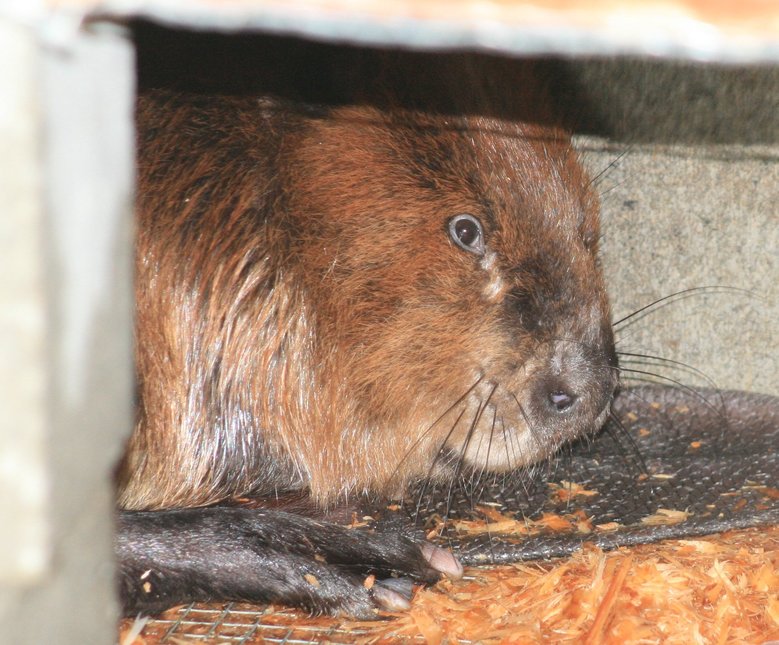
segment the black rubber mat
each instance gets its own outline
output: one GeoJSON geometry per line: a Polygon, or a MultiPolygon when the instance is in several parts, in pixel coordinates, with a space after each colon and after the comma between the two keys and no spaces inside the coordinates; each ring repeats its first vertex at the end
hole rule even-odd
{"type": "Polygon", "coordinates": [[[645,386],[623,390],[614,403],[614,418],[601,433],[563,450],[556,458],[531,470],[479,481],[467,476],[455,487],[420,486],[398,510],[384,514],[383,521],[405,522],[410,516],[422,530],[444,525],[439,540],[457,552],[464,564],[490,564],[567,555],[587,541],[606,548],[714,533],[730,529],[779,523],[779,398],[756,394],[645,386]]]}

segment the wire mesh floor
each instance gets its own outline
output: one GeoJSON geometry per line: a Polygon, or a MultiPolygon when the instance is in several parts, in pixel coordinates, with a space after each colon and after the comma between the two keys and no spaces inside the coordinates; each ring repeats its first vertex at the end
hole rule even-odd
{"type": "Polygon", "coordinates": [[[147,643],[216,642],[240,645],[259,642],[288,645],[328,642],[333,643],[353,643],[356,639],[366,636],[369,632],[364,628],[346,627],[312,623],[312,619],[306,618],[306,624],[296,624],[301,615],[291,611],[258,610],[255,606],[230,603],[220,608],[193,605],[178,610],[174,613],[169,612],[162,617],[149,622],[145,627],[143,637],[147,643]]]}
{"type": "MultiPolygon", "coordinates": [[[[229,603],[222,605],[191,605],[170,611],[157,618],[124,621],[119,641],[120,645],[143,645],[199,643],[234,645],[246,645],[258,643],[285,645],[308,645],[320,643],[342,644],[395,642],[397,638],[391,634],[377,633],[376,625],[356,623],[352,621],[338,621],[330,617],[312,618],[294,610],[256,607],[252,605],[236,603],[229,603]],[[143,640],[135,640],[136,635],[143,640]]],[[[404,637],[402,641],[408,643],[427,643],[422,635],[414,637],[404,637]]],[[[470,641],[460,640],[461,645],[467,645],[470,641]]]]}

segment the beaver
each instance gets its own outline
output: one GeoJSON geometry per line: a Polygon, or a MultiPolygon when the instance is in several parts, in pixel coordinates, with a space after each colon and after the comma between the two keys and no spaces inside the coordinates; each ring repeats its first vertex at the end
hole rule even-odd
{"type": "MultiPolygon", "coordinates": [[[[618,378],[609,307],[598,257],[599,201],[571,146],[570,136],[554,121],[552,105],[531,65],[480,65],[471,57],[371,52],[350,65],[346,82],[319,82],[331,95],[308,98],[267,88],[258,80],[222,91],[178,86],[142,88],[137,110],[138,158],[136,269],[137,422],[119,471],[117,548],[124,613],[152,613],[191,599],[288,602],[311,611],[374,618],[378,609],[408,607],[411,579],[431,582],[441,574],[460,575],[463,569],[450,553],[397,531],[360,532],[323,519],[327,511],[367,493],[396,497],[418,478],[445,480],[463,472],[511,471],[544,459],[565,442],[596,429],[605,421],[618,378]],[[243,496],[258,500],[260,508],[236,508],[224,503],[243,496]],[[362,583],[367,572],[380,576],[370,590],[362,583]],[[306,511],[284,503],[304,499],[306,511]]],[[[316,47],[305,68],[320,76],[322,55],[316,47]]],[[[264,50],[256,67],[276,70],[268,52],[264,50]]],[[[343,79],[342,61],[332,66],[343,79]]]]}

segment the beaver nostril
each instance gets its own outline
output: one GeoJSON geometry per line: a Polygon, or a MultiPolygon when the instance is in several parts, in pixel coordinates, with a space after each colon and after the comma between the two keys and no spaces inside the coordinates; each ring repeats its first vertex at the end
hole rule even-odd
{"type": "Polygon", "coordinates": [[[552,407],[558,412],[565,412],[573,406],[577,399],[577,396],[561,391],[549,392],[549,401],[552,407]]]}

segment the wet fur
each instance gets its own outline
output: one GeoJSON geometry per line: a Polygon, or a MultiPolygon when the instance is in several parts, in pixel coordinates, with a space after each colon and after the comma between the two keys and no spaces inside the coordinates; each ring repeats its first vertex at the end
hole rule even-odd
{"type": "MultiPolygon", "coordinates": [[[[138,420],[119,473],[119,506],[130,511],[121,515],[119,545],[126,610],[154,610],[181,599],[227,598],[288,601],[316,611],[343,611],[364,616],[368,600],[302,600],[299,591],[285,593],[280,582],[260,591],[232,588],[208,562],[209,543],[226,552],[248,550],[262,578],[274,557],[291,572],[300,571],[293,537],[284,548],[245,536],[287,533],[283,511],[225,517],[235,509],[208,509],[225,522],[164,509],[200,507],[240,496],[270,498],[301,492],[324,508],[366,491],[395,495],[419,477],[450,478],[465,463],[480,469],[503,470],[537,462],[577,435],[597,429],[617,380],[609,311],[597,256],[599,204],[564,132],[556,126],[542,85],[527,66],[517,66],[505,86],[461,56],[425,69],[414,56],[370,56],[363,64],[375,80],[352,95],[322,103],[245,90],[220,94],[177,88],[145,90],[138,106],[139,158],[137,265],[137,320],[138,420]],[[481,258],[457,248],[447,236],[446,222],[457,213],[474,213],[483,223],[488,250],[481,258]],[[576,417],[559,419],[548,410],[548,394],[562,386],[579,389],[576,417]],[[170,549],[204,556],[194,575],[177,575],[170,549]],[[147,570],[166,570],[155,577],[154,602],[138,585],[147,570]]],[[[425,565],[396,550],[397,570],[426,579],[425,565]]],[[[366,569],[387,570],[369,559],[366,569]]]]}

